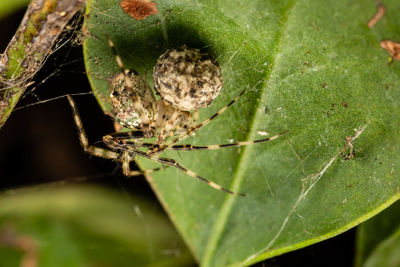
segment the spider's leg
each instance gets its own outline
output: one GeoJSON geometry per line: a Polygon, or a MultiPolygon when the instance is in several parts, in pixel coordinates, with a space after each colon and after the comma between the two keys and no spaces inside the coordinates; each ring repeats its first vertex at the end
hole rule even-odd
{"type": "Polygon", "coordinates": [[[124,73],[125,77],[125,80],[128,80],[127,83],[128,86],[131,87],[133,86],[132,83],[127,76],[127,75],[131,70],[134,74],[138,75],[138,73],[136,70],[132,69],[130,70],[125,68],[125,67],[121,58],[118,54],[115,48],[115,46],[112,40],[107,36],[108,44],[110,47],[115,58],[116,62],[122,73],[124,73]]]}
{"type": "Polygon", "coordinates": [[[125,151],[122,155],[122,166],[123,174],[126,176],[136,176],[143,175],[154,172],[164,169],[163,167],[156,168],[147,170],[139,171],[132,171],[130,168],[130,164],[134,159],[135,158],[130,155],[132,153],[125,151]]]}
{"type": "MultiPolygon", "coordinates": [[[[145,147],[150,149],[156,149],[160,146],[156,143],[143,143],[142,139],[147,138],[148,138],[143,131],[137,130],[133,130],[135,131],[123,132],[117,132],[109,134],[103,137],[103,141],[105,141],[106,145],[108,145],[106,141],[107,139],[112,138],[112,139],[120,141],[124,143],[128,143],[132,146],[137,147],[145,147]]],[[[111,147],[110,145],[111,149],[114,149],[111,147]]]]}
{"type": "Polygon", "coordinates": [[[193,121],[197,123],[197,122],[199,119],[199,112],[197,108],[193,113],[193,121]]]}
{"type": "Polygon", "coordinates": [[[145,153],[141,151],[134,151],[136,152],[134,153],[139,152],[138,155],[149,158],[149,159],[171,166],[176,167],[176,168],[181,170],[188,175],[201,181],[205,183],[209,186],[213,188],[224,192],[232,195],[243,196],[247,196],[245,195],[247,194],[234,192],[223,187],[209,180],[182,166],[174,160],[172,159],[155,156],[149,156],[145,153]]]}
{"type": "Polygon", "coordinates": [[[188,175],[201,181],[213,188],[227,193],[233,195],[241,196],[245,196],[245,194],[231,191],[205,178],[182,166],[174,160],[168,158],[160,157],[153,155],[149,155],[145,152],[136,149],[136,147],[123,143],[118,142],[118,140],[114,140],[111,136],[108,140],[104,140],[109,145],[117,149],[131,153],[135,155],[141,156],[149,159],[153,161],[159,162],[166,165],[172,166],[183,171],[188,175]]]}
{"type": "MultiPolygon", "coordinates": [[[[78,129],[80,142],[85,151],[95,156],[110,159],[118,160],[122,161],[122,166],[124,175],[129,176],[136,176],[145,174],[161,170],[162,168],[157,168],[149,170],[141,171],[130,171],[130,162],[133,161],[133,157],[130,157],[128,152],[124,152],[121,159],[120,153],[110,150],[94,146],[88,144],[88,140],[80,117],[76,105],[71,96],[67,95],[68,99],[71,106],[75,123],[78,129]]],[[[123,133],[113,133],[104,137],[105,139],[110,138],[115,138],[115,140],[120,140],[136,138],[140,138],[140,133],[135,131],[123,133]]]]}
{"type": "MultiPolygon", "coordinates": [[[[199,150],[214,150],[222,148],[233,147],[237,147],[255,144],[274,140],[287,133],[290,130],[286,130],[286,131],[280,133],[274,136],[268,138],[255,140],[237,142],[233,143],[225,144],[211,145],[199,146],[189,145],[191,144],[174,145],[163,149],[166,150],[178,150],[182,151],[199,150]]],[[[140,147],[152,149],[156,148],[157,149],[158,144],[148,143],[139,143],[130,141],[126,141],[125,144],[129,146],[136,147],[140,147]]]]}
{"type": "Polygon", "coordinates": [[[122,132],[116,132],[109,134],[108,135],[112,136],[114,139],[121,140],[133,139],[138,140],[145,138],[146,138],[143,131],[139,130],[132,130],[134,131],[122,132]]]}
{"type": "Polygon", "coordinates": [[[224,112],[233,104],[244,94],[246,90],[243,90],[241,93],[232,100],[225,106],[222,108],[216,113],[209,118],[198,124],[189,129],[184,133],[183,134],[164,145],[161,145],[159,149],[155,149],[148,154],[153,154],[158,153],[172,146],[176,143],[182,140],[188,136],[189,135],[197,131],[202,127],[206,125],[212,120],[216,118],[216,117],[224,112]]]}
{"type": "MultiPolygon", "coordinates": [[[[209,145],[203,146],[195,146],[186,144],[178,145],[174,145],[166,148],[163,150],[214,150],[222,148],[231,147],[237,147],[255,144],[274,140],[288,132],[288,130],[285,131],[280,133],[274,136],[268,138],[255,140],[248,141],[244,141],[228,144],[209,145]]],[[[144,143],[140,146],[145,147],[150,147],[151,144],[148,143],[144,143]]],[[[130,144],[129,141],[128,144],[130,144]]]]}
{"type": "Polygon", "coordinates": [[[91,145],[89,145],[88,139],[84,129],[83,126],[78,110],[74,101],[71,96],[67,95],[67,97],[71,106],[74,120],[75,124],[77,127],[79,135],[79,139],[82,146],[84,150],[92,155],[99,157],[110,159],[119,159],[119,153],[109,150],[91,145]]]}

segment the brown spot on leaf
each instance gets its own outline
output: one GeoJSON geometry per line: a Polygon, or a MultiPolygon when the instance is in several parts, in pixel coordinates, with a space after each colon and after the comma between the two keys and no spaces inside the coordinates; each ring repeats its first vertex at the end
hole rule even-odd
{"type": "Polygon", "coordinates": [[[373,28],[384,15],[385,13],[385,8],[383,4],[381,3],[379,3],[377,12],[371,20],[367,24],[369,28],[373,28]]]}
{"type": "Polygon", "coordinates": [[[396,60],[400,60],[400,43],[397,43],[389,40],[385,40],[380,42],[380,46],[385,49],[389,53],[392,58],[396,60]]]}
{"type": "Polygon", "coordinates": [[[138,20],[142,20],[153,14],[157,14],[158,12],[156,5],[158,5],[154,2],[145,0],[123,0],[120,4],[121,7],[124,11],[126,13],[133,17],[134,19],[138,20]]]}
{"type": "Polygon", "coordinates": [[[388,92],[391,88],[391,87],[395,85],[394,83],[386,83],[388,84],[384,84],[385,86],[385,88],[388,92]]]}

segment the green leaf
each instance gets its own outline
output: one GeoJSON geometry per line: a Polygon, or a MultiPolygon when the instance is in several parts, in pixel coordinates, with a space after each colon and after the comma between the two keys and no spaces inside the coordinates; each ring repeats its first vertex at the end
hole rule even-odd
{"type": "Polygon", "coordinates": [[[74,188],[50,189],[41,191],[0,196],[0,266],[20,266],[21,258],[31,253],[38,266],[176,266],[191,265],[192,259],[185,246],[170,223],[155,209],[141,200],[133,197],[126,198],[105,189],[85,187],[74,188]],[[21,246],[28,248],[24,251],[21,246]]]}
{"type": "Polygon", "coordinates": [[[29,3],[29,0],[4,0],[0,1],[0,18],[6,17],[15,11],[25,6],[29,3]]]}
{"type": "MultiPolygon", "coordinates": [[[[168,152],[164,156],[173,158],[189,169],[233,191],[246,193],[247,197],[234,197],[213,189],[172,167],[147,177],[162,203],[199,262],[204,266],[246,265],[329,238],[351,228],[382,210],[399,198],[400,122],[400,64],[388,64],[389,54],[378,45],[384,39],[400,40],[400,2],[393,0],[384,2],[387,12],[383,19],[371,30],[366,25],[376,11],[375,3],[366,1],[266,1],[262,0],[246,1],[177,1],[171,0],[157,1],[158,14],[138,21],[123,12],[117,0],[88,2],[86,28],[89,33],[84,45],[86,68],[93,90],[105,112],[110,112],[110,80],[119,70],[107,41],[107,35],[111,38],[125,65],[138,71],[152,84],[151,73],[158,57],[167,49],[185,44],[192,47],[206,47],[222,66],[224,78],[222,93],[211,106],[200,110],[200,121],[210,117],[247,87],[247,93],[224,113],[183,143],[202,145],[227,143],[234,141],[261,139],[266,131],[271,136],[285,130],[291,131],[286,135],[271,142],[236,148],[228,148],[210,151],[168,152]],[[349,160],[341,153],[349,154],[349,145],[344,139],[354,136],[355,157],[349,160]]],[[[139,165],[146,170],[158,165],[138,158],[139,165]]]]}
{"type": "Polygon", "coordinates": [[[356,266],[360,266],[377,263],[375,266],[395,266],[388,264],[392,258],[385,254],[390,251],[396,251],[394,259],[398,259],[399,261],[398,252],[398,247],[400,243],[399,235],[400,225],[400,202],[397,202],[378,215],[360,225],[357,230],[356,255],[356,266]],[[387,264],[382,264],[378,265],[381,260],[385,260],[387,264]]]}
{"type": "Polygon", "coordinates": [[[399,253],[400,247],[400,230],[398,232],[386,240],[385,240],[377,247],[366,261],[364,265],[365,267],[382,266],[387,266],[394,267],[400,265],[400,257],[399,253]]]}

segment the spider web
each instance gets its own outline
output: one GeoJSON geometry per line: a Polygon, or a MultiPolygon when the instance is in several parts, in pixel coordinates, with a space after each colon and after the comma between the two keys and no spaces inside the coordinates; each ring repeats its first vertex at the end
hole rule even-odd
{"type": "MultiPolygon", "coordinates": [[[[245,96],[216,121],[201,130],[196,136],[186,139],[185,143],[201,145],[229,143],[237,141],[255,139],[287,129],[296,130],[292,137],[269,144],[252,146],[248,148],[237,148],[225,151],[169,152],[165,155],[173,158],[194,171],[220,184],[250,194],[247,199],[241,200],[230,198],[205,186],[199,185],[184,174],[170,168],[149,178],[161,200],[186,240],[192,247],[197,257],[209,262],[221,260],[221,265],[226,264],[225,260],[234,258],[248,262],[252,262],[262,253],[273,255],[283,252],[294,243],[319,237],[318,228],[313,224],[319,216],[307,209],[319,201],[318,196],[328,189],[327,181],[337,169],[344,138],[353,134],[352,130],[367,124],[361,119],[343,128],[337,138],[321,132],[315,133],[310,130],[312,122],[300,120],[303,124],[299,126],[290,119],[290,107],[282,100],[285,88],[289,88],[291,93],[296,94],[295,86],[290,80],[297,75],[297,69],[290,69],[299,65],[295,58],[282,59],[281,49],[289,45],[284,42],[288,35],[287,21],[283,20],[279,31],[281,36],[272,36],[262,40],[272,42],[271,52],[272,57],[251,57],[251,52],[258,52],[252,45],[253,40],[247,36],[214,56],[223,63],[225,85],[222,93],[210,107],[201,111],[200,120],[207,118],[228,102],[242,89],[248,89],[245,96]],[[244,256],[235,253],[234,248],[243,246],[249,255],[244,256]],[[288,241],[288,236],[294,236],[296,241],[288,241]],[[302,142],[297,139],[300,135],[306,147],[302,146],[302,142]],[[274,71],[285,74],[274,76],[274,71]],[[268,229],[259,234],[254,234],[263,229],[268,229]],[[306,139],[303,132],[310,134],[306,139]],[[281,71],[286,66],[288,71],[281,71]],[[292,166],[286,169],[281,166],[292,166]]],[[[97,104],[82,112],[87,105],[78,103],[83,99],[88,97],[76,97],[91,143],[101,140],[101,136],[114,130],[109,120],[99,123],[97,118],[104,117],[101,111],[96,114],[90,113],[97,104]],[[94,121],[101,126],[95,131],[90,124],[94,121]]],[[[141,63],[131,51],[129,46],[120,45],[116,47],[126,65],[133,67],[141,63]]],[[[93,14],[105,17],[114,25],[118,25],[122,30],[127,27],[125,21],[104,9],[92,7],[93,14]]],[[[138,67],[139,72],[151,82],[152,62],[142,62],[144,67],[138,67]]],[[[128,29],[129,34],[135,35],[158,24],[152,24],[136,30],[128,29]]],[[[173,41],[175,37],[168,34],[169,26],[163,24],[165,41],[173,41]]],[[[114,60],[107,45],[104,41],[103,50],[110,54],[104,60],[110,62],[114,60]]],[[[43,99],[39,94],[41,84],[30,93],[31,97],[43,99]]],[[[58,72],[53,70],[47,82],[52,80],[56,73],[67,74],[68,70],[63,69],[58,72]]],[[[328,198],[337,200],[344,205],[342,195],[338,194],[328,198]]],[[[104,81],[113,74],[113,70],[105,70],[104,81]]],[[[141,167],[152,168],[152,163],[141,162],[141,167]]],[[[102,71],[89,73],[96,77],[103,75],[102,71]]],[[[313,68],[316,72],[330,69],[329,68],[313,68]]],[[[205,43],[204,48],[212,47],[212,43],[205,43]]],[[[64,65],[68,66],[72,61],[67,59],[64,65]]],[[[367,134],[361,130],[361,139],[367,134]]],[[[61,61],[66,59],[65,55],[60,55],[61,61]]],[[[102,165],[106,161],[99,159],[102,165]]],[[[115,42],[120,41],[116,35],[115,42]]],[[[299,93],[297,97],[304,100],[299,93]]],[[[294,106],[299,102],[291,102],[294,106]]],[[[61,86],[60,82],[54,88],[61,86]]]]}
{"type": "MultiPolygon", "coordinates": [[[[62,37],[56,46],[55,53],[46,63],[53,65],[54,69],[50,70],[50,74],[44,74],[43,78],[39,74],[35,80],[40,81],[29,90],[19,108],[24,109],[33,104],[44,104],[45,101],[52,100],[60,102],[64,101],[61,89],[70,94],[79,91],[80,83],[74,88],[65,85],[61,80],[51,83],[54,78],[65,77],[71,73],[71,79],[77,79],[77,75],[85,79],[85,72],[81,69],[77,71],[73,64],[82,64],[81,58],[71,59],[67,55],[71,53],[72,46],[80,32],[78,27],[74,27],[62,37]],[[51,84],[53,88],[42,94],[43,86],[51,84]]],[[[227,110],[228,116],[221,116],[214,127],[204,127],[199,134],[194,137],[187,139],[187,143],[198,144],[216,144],[229,143],[258,136],[248,136],[248,122],[244,121],[239,107],[227,110]]],[[[246,67],[237,68],[235,63],[240,59],[242,51],[246,48],[248,40],[244,40],[239,46],[216,56],[217,60],[225,59],[224,72],[225,88],[234,88],[237,81],[244,80],[247,73],[258,73],[260,78],[242,82],[250,95],[257,96],[264,83],[264,74],[269,64],[261,58],[246,67]]],[[[96,129],[90,124],[91,118],[97,118],[103,115],[98,112],[94,114],[90,111],[96,106],[92,103],[91,108],[86,108],[88,104],[78,106],[84,118],[84,123],[90,139],[94,142],[101,140],[101,136],[113,131],[109,121],[101,122],[101,127],[96,129]],[[108,124],[108,130],[104,127],[108,124]],[[94,132],[96,136],[90,136],[94,132]]],[[[226,176],[234,176],[237,170],[227,164],[231,159],[226,156],[226,152],[206,151],[202,152],[194,152],[204,165],[213,166],[224,157],[228,169],[224,170],[226,176]]],[[[200,120],[207,118],[235,96],[235,92],[224,92],[223,99],[216,101],[211,107],[200,114],[200,120]]],[[[203,197],[195,187],[192,192],[182,188],[181,177],[175,181],[175,189],[182,194],[197,194],[203,197]]],[[[185,164],[196,165],[196,160],[185,158],[175,152],[170,152],[166,155],[179,159],[185,164]]],[[[261,174],[265,182],[264,190],[273,197],[275,197],[268,180],[268,175],[261,174]]],[[[257,162],[259,170],[263,173],[263,167],[261,163],[264,159],[257,153],[250,152],[257,162]]],[[[241,154],[244,148],[231,150],[231,158],[241,154]]],[[[267,126],[258,127],[257,132],[271,132],[267,126]]],[[[213,179],[213,168],[203,174],[213,179]]],[[[121,53],[126,59],[130,52],[122,49],[121,53]]],[[[144,71],[146,77],[151,77],[151,68],[144,71]]],[[[86,180],[96,176],[84,174],[86,180]]],[[[260,105],[258,112],[264,112],[264,108],[260,105]]],[[[149,252],[151,255],[151,240],[149,240],[149,252]]],[[[100,11],[96,14],[105,16],[106,14],[100,11]]],[[[105,164],[105,160],[99,159],[100,164],[105,164]]],[[[122,23],[116,17],[114,23],[122,23]]],[[[81,18],[76,18],[74,22],[78,22],[81,18]]],[[[171,38],[166,34],[166,40],[171,38]]],[[[252,219],[250,213],[247,219],[252,219]]],[[[279,111],[279,106],[274,111],[279,111]]],[[[91,75],[99,75],[97,72],[91,75]]],[[[185,207],[183,201],[181,207],[185,207]]],[[[69,111],[68,107],[63,108],[69,111]]],[[[141,214],[138,208],[137,213],[141,214]]]]}

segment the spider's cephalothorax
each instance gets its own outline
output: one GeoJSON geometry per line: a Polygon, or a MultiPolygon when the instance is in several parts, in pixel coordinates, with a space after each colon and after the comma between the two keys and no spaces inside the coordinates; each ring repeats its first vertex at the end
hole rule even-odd
{"type": "Polygon", "coordinates": [[[148,124],[155,118],[155,99],[152,91],[146,81],[136,73],[130,71],[125,74],[119,74],[112,79],[111,85],[113,89],[110,95],[112,106],[111,114],[117,122],[125,127],[132,129],[136,128],[138,129],[142,128],[144,124],[148,124]]]}
{"type": "Polygon", "coordinates": [[[130,171],[130,163],[135,156],[143,157],[176,168],[214,188],[230,194],[244,196],[244,194],[233,192],[187,169],[172,159],[159,156],[158,154],[166,150],[211,150],[223,148],[244,146],[273,140],[286,133],[286,131],[271,137],[257,140],[215,145],[196,146],[188,144],[176,144],[206,125],[211,121],[224,112],[244,94],[244,90],[216,113],[207,119],[196,124],[192,117],[192,112],[209,105],[220,94],[222,86],[222,78],[220,66],[206,53],[183,46],[177,49],[169,50],[160,57],[154,69],[154,76],[155,89],[160,96],[159,100],[155,99],[153,92],[145,80],[134,70],[126,69],[116,51],[112,41],[108,38],[108,42],[114,54],[120,73],[111,78],[111,92],[110,96],[112,105],[111,115],[117,122],[132,130],[128,132],[118,132],[104,136],[103,140],[109,149],[100,148],[89,144],[75,103],[69,95],[68,99],[73,111],[75,123],[79,131],[80,141],[85,151],[93,155],[116,160],[122,162],[123,173],[128,176],[138,175],[161,169],[141,171],[130,171]],[[147,138],[157,137],[156,142],[143,142],[147,138]]]}

